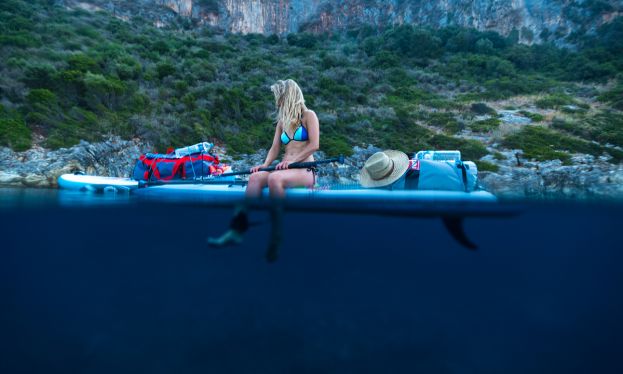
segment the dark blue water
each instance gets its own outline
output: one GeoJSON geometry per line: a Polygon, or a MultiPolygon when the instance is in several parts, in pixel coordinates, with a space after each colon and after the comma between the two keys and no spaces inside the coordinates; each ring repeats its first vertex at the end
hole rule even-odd
{"type": "MultiPolygon", "coordinates": [[[[623,371],[623,258],[621,236],[623,207],[619,204],[524,204],[521,216],[504,219],[468,219],[466,233],[481,247],[475,252],[464,249],[447,234],[440,220],[365,216],[286,213],[284,244],[278,262],[270,265],[263,260],[269,225],[252,227],[243,246],[224,250],[208,250],[204,245],[205,236],[225,230],[231,211],[198,206],[158,205],[100,196],[59,195],[54,190],[27,194],[3,193],[0,215],[0,373],[110,373],[114,372],[185,373],[581,373],[619,373],[623,371]]],[[[252,220],[267,220],[266,212],[253,212],[252,220]]]]}

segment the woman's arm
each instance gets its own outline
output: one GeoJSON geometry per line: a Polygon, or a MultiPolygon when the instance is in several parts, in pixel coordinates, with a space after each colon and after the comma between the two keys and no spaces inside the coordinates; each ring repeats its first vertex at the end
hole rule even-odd
{"type": "Polygon", "coordinates": [[[270,150],[269,150],[264,164],[267,168],[274,160],[276,160],[279,154],[281,142],[281,125],[279,122],[275,128],[275,131],[272,144],[270,150]]]}
{"type": "Polygon", "coordinates": [[[270,147],[266,156],[266,161],[264,161],[264,165],[269,166],[272,162],[276,160],[279,155],[279,151],[281,148],[281,123],[277,123],[277,126],[275,126],[275,136],[273,136],[273,143],[270,147]]]}
{"type": "Polygon", "coordinates": [[[261,165],[251,168],[251,173],[257,172],[260,168],[264,168],[269,166],[275,160],[279,154],[281,142],[280,138],[281,134],[281,126],[279,122],[275,128],[275,132],[272,145],[268,152],[265,162],[261,165]]]}
{"type": "Polygon", "coordinates": [[[315,112],[310,110],[305,113],[307,127],[308,137],[308,141],[306,145],[301,150],[298,154],[287,160],[288,163],[301,162],[305,161],[308,157],[318,150],[319,150],[319,122],[315,112]]]}

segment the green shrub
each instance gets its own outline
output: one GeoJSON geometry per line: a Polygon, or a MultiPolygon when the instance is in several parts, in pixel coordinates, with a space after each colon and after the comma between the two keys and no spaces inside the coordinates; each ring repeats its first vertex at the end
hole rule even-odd
{"type": "Polygon", "coordinates": [[[138,78],[142,70],[141,64],[134,58],[130,56],[125,56],[118,58],[115,62],[111,64],[119,79],[125,81],[134,80],[138,78]]]}
{"type": "Polygon", "coordinates": [[[551,94],[539,99],[535,102],[536,106],[542,109],[546,109],[551,108],[557,109],[565,105],[573,105],[577,103],[573,98],[568,95],[560,93],[555,94],[551,94]]]}
{"type": "Polygon", "coordinates": [[[543,128],[534,126],[530,126],[525,128],[520,132],[506,137],[502,143],[505,147],[516,149],[521,149],[525,157],[529,159],[535,159],[540,161],[558,159],[567,164],[570,162],[570,155],[562,151],[560,144],[559,134],[555,133],[543,128]]]}
{"type": "Polygon", "coordinates": [[[59,120],[63,118],[62,111],[58,101],[58,97],[52,92],[46,89],[32,89],[26,97],[26,104],[25,108],[27,113],[25,117],[26,123],[32,128],[37,127],[45,131],[54,128],[57,124],[59,120]]]}
{"type": "Polygon", "coordinates": [[[309,49],[313,48],[317,45],[318,41],[317,37],[310,33],[292,33],[287,35],[287,41],[289,45],[309,49]]]}
{"type": "Polygon", "coordinates": [[[0,146],[7,146],[11,148],[15,151],[23,151],[29,149],[31,146],[31,130],[26,125],[22,117],[16,112],[7,110],[0,104],[0,146]]]}
{"type": "Polygon", "coordinates": [[[506,60],[493,56],[489,56],[470,54],[463,55],[461,54],[450,57],[446,64],[441,65],[437,68],[439,72],[449,77],[463,79],[467,78],[476,81],[483,82],[491,79],[512,78],[516,78],[516,72],[513,64],[506,60]]]}
{"type": "Polygon", "coordinates": [[[87,103],[88,108],[97,111],[102,111],[101,106],[112,110],[119,108],[123,103],[122,99],[126,93],[128,89],[127,85],[122,81],[113,77],[108,77],[98,74],[86,73],[84,80],[84,84],[85,90],[84,99],[87,103]]]}
{"type": "Polygon", "coordinates": [[[615,163],[620,160],[618,153],[614,151],[594,143],[560,133],[543,127],[535,126],[525,126],[520,132],[507,136],[501,143],[506,147],[516,149],[522,149],[526,158],[540,160],[538,161],[558,159],[568,165],[570,161],[570,156],[567,152],[593,154],[591,155],[599,156],[604,152],[610,153],[614,158],[615,163]]]}
{"type": "Polygon", "coordinates": [[[97,60],[91,57],[81,53],[78,54],[70,55],[67,61],[68,66],[69,70],[73,70],[81,72],[91,72],[96,73],[102,70],[99,68],[97,60]]]}
{"type": "Polygon", "coordinates": [[[354,153],[352,147],[347,139],[341,136],[338,137],[334,136],[321,137],[320,150],[324,152],[328,157],[336,157],[339,155],[350,156],[354,153]]]}
{"type": "Polygon", "coordinates": [[[408,121],[380,121],[378,120],[373,123],[373,128],[374,134],[367,141],[374,140],[374,144],[382,148],[389,149],[394,149],[401,150],[408,153],[427,148],[429,146],[427,142],[432,133],[429,129],[408,121]]]}
{"type": "Polygon", "coordinates": [[[151,102],[150,97],[143,93],[136,92],[132,97],[128,106],[128,110],[133,113],[149,113],[151,106],[151,102]]]}
{"type": "Polygon", "coordinates": [[[40,63],[38,64],[27,65],[23,71],[21,79],[28,87],[33,88],[51,88],[53,81],[54,77],[57,73],[57,72],[53,65],[48,63],[40,63]]]}
{"type": "Polygon", "coordinates": [[[571,80],[604,80],[604,78],[613,76],[617,71],[616,67],[611,62],[598,62],[588,56],[582,55],[574,55],[569,58],[564,67],[565,69],[565,73],[564,77],[571,80]]]}
{"type": "Polygon", "coordinates": [[[77,34],[82,36],[85,37],[96,40],[100,40],[102,39],[102,35],[98,32],[98,30],[93,27],[86,25],[81,25],[83,26],[78,26],[76,29],[77,34]]]}
{"type": "Polygon", "coordinates": [[[279,36],[275,34],[272,34],[266,38],[265,41],[267,44],[274,45],[279,43],[280,41],[280,40],[279,36]]]}
{"type": "Polygon", "coordinates": [[[176,68],[173,64],[166,62],[162,63],[159,63],[156,67],[157,74],[160,80],[168,76],[172,75],[176,73],[176,68]]]}
{"type": "Polygon", "coordinates": [[[623,83],[620,82],[611,90],[603,93],[598,96],[598,100],[605,103],[609,103],[613,108],[623,111],[623,83]]]}
{"type": "Polygon", "coordinates": [[[477,166],[479,172],[487,171],[490,172],[495,172],[499,171],[499,169],[498,165],[485,161],[477,160],[473,162],[475,162],[477,166]]]}
{"type": "Polygon", "coordinates": [[[321,77],[319,81],[318,86],[321,91],[321,95],[325,97],[332,98],[340,101],[349,100],[352,96],[352,92],[349,86],[344,84],[336,83],[333,79],[325,77],[321,77]]]}
{"type": "Polygon", "coordinates": [[[151,49],[160,54],[166,54],[170,51],[170,47],[166,42],[162,40],[159,40],[152,44],[151,49]]]}
{"type": "Polygon", "coordinates": [[[438,57],[442,54],[441,39],[432,34],[431,31],[421,28],[415,27],[411,25],[402,25],[400,26],[391,28],[384,33],[383,38],[385,42],[382,47],[401,56],[412,57],[433,58],[438,57]]]}
{"type": "Polygon", "coordinates": [[[0,24],[0,30],[6,32],[29,31],[34,29],[35,25],[32,20],[31,20],[19,15],[15,15],[13,18],[5,20],[7,21],[0,24]]]}
{"type": "Polygon", "coordinates": [[[493,54],[495,51],[495,49],[492,42],[487,38],[481,38],[476,42],[475,47],[475,51],[478,53],[487,55],[489,54],[493,54]]]}
{"type": "Polygon", "coordinates": [[[449,112],[432,112],[428,114],[428,121],[427,121],[429,125],[441,128],[446,132],[450,134],[455,134],[462,130],[464,126],[455,117],[453,113],[449,112]]]}
{"type": "Polygon", "coordinates": [[[399,57],[395,53],[383,51],[376,54],[373,59],[371,65],[372,67],[385,69],[398,66],[400,65],[400,61],[399,57]]]}
{"type": "Polygon", "coordinates": [[[41,105],[45,107],[49,107],[54,106],[58,104],[58,98],[54,93],[47,89],[32,89],[28,94],[26,98],[28,103],[33,107],[38,106],[36,105],[41,105]]]}
{"type": "Polygon", "coordinates": [[[535,122],[540,122],[544,120],[545,118],[544,116],[538,113],[531,112],[523,110],[522,109],[519,113],[535,122]]]}
{"type": "Polygon", "coordinates": [[[0,46],[12,46],[20,48],[35,48],[41,46],[41,42],[38,36],[25,32],[21,32],[10,35],[0,35],[0,46]]]}
{"type": "Polygon", "coordinates": [[[478,115],[487,115],[485,114],[493,115],[497,115],[497,113],[495,110],[484,103],[480,102],[481,103],[475,103],[471,104],[470,109],[470,110],[478,115]]]}
{"type": "Polygon", "coordinates": [[[501,122],[498,118],[490,118],[482,120],[476,121],[468,125],[473,131],[483,133],[487,133],[492,131],[498,128],[501,122]]]}
{"type": "Polygon", "coordinates": [[[485,81],[484,84],[487,90],[487,97],[494,99],[510,97],[516,95],[534,93],[544,91],[553,85],[551,81],[548,79],[540,77],[527,76],[519,77],[506,76],[485,81]]]}
{"type": "Polygon", "coordinates": [[[570,134],[575,135],[590,141],[596,141],[603,144],[610,144],[623,147],[623,116],[613,112],[603,111],[595,115],[573,122],[569,122],[556,118],[552,122],[552,127],[570,134]]]}

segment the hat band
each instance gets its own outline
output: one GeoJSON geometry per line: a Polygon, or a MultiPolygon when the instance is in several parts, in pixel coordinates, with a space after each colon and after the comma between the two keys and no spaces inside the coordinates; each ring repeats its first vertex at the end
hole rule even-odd
{"type": "Polygon", "coordinates": [[[374,178],[373,176],[373,180],[381,180],[389,176],[393,172],[395,164],[393,159],[390,159],[391,163],[391,167],[390,167],[388,172],[387,172],[383,175],[377,178],[374,178]]]}

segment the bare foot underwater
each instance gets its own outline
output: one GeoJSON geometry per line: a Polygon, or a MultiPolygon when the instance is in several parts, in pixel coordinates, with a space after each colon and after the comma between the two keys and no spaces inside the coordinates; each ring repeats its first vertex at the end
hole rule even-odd
{"type": "Polygon", "coordinates": [[[206,241],[209,246],[217,248],[228,246],[241,244],[243,240],[243,236],[249,227],[248,215],[244,208],[239,208],[230,222],[230,228],[225,233],[218,237],[208,237],[206,241]]]}
{"type": "MultiPolygon", "coordinates": [[[[216,248],[239,245],[243,242],[245,233],[252,224],[249,223],[248,216],[245,208],[240,208],[230,222],[230,228],[221,235],[217,237],[209,237],[205,240],[209,247],[216,248]]],[[[283,207],[280,201],[274,201],[270,208],[270,215],[271,225],[269,241],[265,254],[266,260],[271,263],[277,261],[282,239],[283,213],[283,207]]]]}

